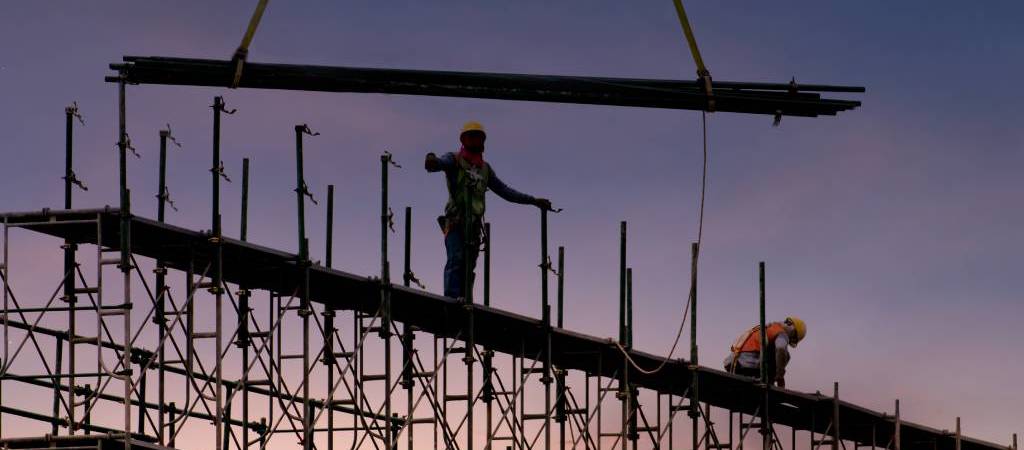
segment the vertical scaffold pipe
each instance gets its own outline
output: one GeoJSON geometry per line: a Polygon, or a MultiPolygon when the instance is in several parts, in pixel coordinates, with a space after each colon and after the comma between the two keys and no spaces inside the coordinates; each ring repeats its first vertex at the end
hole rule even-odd
{"type": "Polygon", "coordinates": [[[475,399],[474,392],[475,330],[473,300],[473,282],[474,272],[469,261],[477,256],[479,249],[479,224],[474,220],[472,221],[470,212],[471,204],[468,184],[466,190],[464,212],[464,239],[465,245],[463,249],[464,279],[464,288],[463,292],[465,300],[464,310],[466,315],[465,321],[466,325],[466,343],[463,360],[466,365],[466,400],[467,404],[466,411],[466,448],[470,450],[474,448],[474,436],[473,432],[474,420],[473,408],[475,399]]]}
{"type": "Polygon", "coordinates": [[[215,390],[216,413],[214,419],[216,431],[214,436],[216,450],[224,450],[223,443],[220,439],[224,431],[224,406],[222,356],[223,343],[222,320],[223,280],[223,261],[222,234],[220,208],[220,178],[223,172],[221,163],[220,144],[221,113],[225,110],[225,104],[222,97],[216,95],[213,106],[212,166],[210,170],[212,185],[212,209],[211,213],[212,229],[212,235],[209,240],[214,246],[214,255],[211,292],[215,297],[215,347],[217,351],[217,360],[214,368],[216,381],[215,390]]]}
{"type": "Polygon", "coordinates": [[[840,418],[839,383],[834,381],[833,411],[832,438],[832,442],[831,446],[832,450],[839,450],[841,446],[840,437],[840,418]]]}
{"type": "MultiPolygon", "coordinates": [[[[241,372],[243,376],[241,381],[242,397],[242,442],[247,446],[249,441],[249,380],[248,369],[250,357],[251,340],[249,330],[249,315],[250,309],[249,305],[250,293],[248,289],[242,288],[238,292],[238,309],[237,313],[238,323],[236,346],[242,349],[241,372]]],[[[243,158],[242,177],[242,194],[240,220],[240,240],[247,241],[248,198],[249,182],[249,158],[243,158]]]]}
{"type": "Polygon", "coordinates": [[[633,338],[633,312],[632,289],[632,278],[633,273],[631,267],[626,267],[626,319],[625,330],[626,344],[627,348],[632,348],[633,338]]]}
{"type": "Polygon", "coordinates": [[[119,77],[118,85],[119,93],[119,108],[118,112],[119,132],[118,146],[119,156],[119,188],[121,216],[121,238],[120,243],[122,248],[120,264],[123,266],[127,264],[126,250],[127,246],[127,237],[125,226],[128,223],[124,216],[128,205],[127,168],[127,152],[128,146],[126,126],[126,87],[125,74],[122,72],[119,77]]]}
{"type": "Polygon", "coordinates": [[[170,402],[168,406],[168,421],[169,425],[168,434],[170,436],[170,440],[167,445],[173,448],[175,444],[176,429],[175,412],[177,410],[175,402],[170,402]]]}
{"type": "MultiPolygon", "coordinates": [[[[560,368],[556,370],[556,420],[559,424],[559,450],[565,450],[567,411],[567,404],[566,374],[564,369],[560,368]]],[[[557,274],[557,286],[556,291],[557,301],[557,318],[556,323],[558,328],[564,328],[564,246],[559,246],[558,251],[557,274]]]]}
{"type": "Polygon", "coordinates": [[[551,397],[551,384],[553,380],[551,372],[551,319],[550,314],[548,274],[551,268],[548,252],[548,212],[547,208],[541,208],[541,261],[540,265],[541,277],[541,285],[542,315],[545,333],[545,344],[542,381],[545,387],[544,433],[546,450],[551,448],[551,429],[550,425],[551,397]]]}
{"type": "MultiPolygon", "coordinates": [[[[185,340],[185,365],[189,373],[194,372],[196,355],[195,340],[191,338],[195,332],[195,302],[186,300],[185,303],[185,340]]],[[[189,261],[186,269],[185,286],[186,299],[190,296],[195,295],[195,260],[194,249],[189,248],[189,261]]],[[[176,439],[174,412],[173,406],[169,412],[168,420],[170,424],[168,431],[170,438],[167,446],[174,447],[176,439]]],[[[184,383],[186,398],[188,400],[192,387],[192,383],[184,383]]]]}
{"type": "Polygon", "coordinates": [[[390,215],[388,195],[388,165],[393,162],[390,153],[386,152],[380,156],[381,167],[381,271],[380,288],[382,319],[379,335],[384,341],[384,398],[385,414],[384,437],[384,449],[392,450],[394,437],[392,419],[392,411],[390,385],[391,381],[391,351],[390,276],[388,256],[388,231],[391,218],[390,215]]]}
{"type": "Polygon", "coordinates": [[[955,450],[961,450],[961,418],[956,416],[955,437],[955,450]]]}
{"type": "MultiPolygon", "coordinates": [[[[158,341],[164,343],[166,332],[166,300],[168,289],[166,285],[166,267],[163,261],[158,259],[155,264],[154,270],[156,277],[155,284],[156,302],[153,322],[157,325],[158,341]]],[[[167,143],[170,133],[169,129],[159,131],[160,152],[159,157],[158,190],[158,203],[157,218],[159,222],[164,223],[168,191],[166,180],[166,161],[167,143]]],[[[157,350],[159,363],[158,372],[158,406],[157,437],[160,445],[166,445],[164,429],[167,410],[165,403],[166,398],[165,371],[165,345],[160,345],[157,350]]],[[[72,348],[72,356],[75,350],[72,348]]]]}
{"type": "Polygon", "coordinates": [[[213,225],[212,231],[214,236],[219,236],[221,231],[219,222],[220,208],[220,190],[221,164],[220,141],[221,114],[225,109],[225,104],[222,97],[216,96],[212,107],[213,111],[212,163],[211,169],[212,193],[211,221],[213,225]]]}
{"type": "Polygon", "coordinates": [[[249,180],[249,172],[250,162],[249,158],[243,158],[242,177],[242,197],[241,206],[240,229],[240,238],[243,242],[247,240],[247,230],[248,202],[249,180]]]}
{"type": "MultiPolygon", "coordinates": [[[[407,395],[407,411],[411,418],[414,407],[414,399],[413,390],[414,384],[413,375],[414,365],[412,349],[414,337],[413,329],[407,324],[403,324],[402,335],[402,377],[401,384],[407,395]]],[[[413,275],[411,264],[411,220],[411,207],[406,206],[404,213],[404,244],[403,267],[403,286],[410,287],[413,275]]],[[[414,449],[414,432],[415,427],[410,419],[407,432],[408,450],[414,449]]]]}
{"type": "MultiPolygon", "coordinates": [[[[637,444],[640,439],[640,434],[637,428],[637,388],[629,381],[626,385],[628,389],[626,399],[629,405],[626,409],[629,416],[629,431],[628,436],[632,444],[633,450],[637,450],[637,444]]],[[[633,268],[626,268],[626,340],[631,350],[633,346],[633,268]]]]}
{"type": "Polygon", "coordinates": [[[138,365],[139,375],[139,384],[137,392],[138,403],[137,414],[137,432],[141,435],[145,435],[145,419],[148,413],[146,398],[147,386],[147,368],[140,360],[138,365]]]}
{"type": "MultiPolygon", "coordinates": [[[[230,447],[230,438],[232,434],[231,427],[231,414],[230,401],[228,405],[225,409],[224,416],[225,427],[223,431],[221,449],[228,450],[230,447]]],[[[232,390],[230,386],[226,386],[227,399],[232,397],[232,390]]]]}
{"type": "Polygon", "coordinates": [[[626,321],[625,317],[626,287],[625,283],[626,259],[627,227],[626,221],[620,222],[620,237],[619,278],[619,342],[626,346],[625,331],[625,327],[626,321]]]}
{"type": "Polygon", "coordinates": [[[336,330],[334,319],[336,314],[334,310],[326,306],[322,314],[324,318],[324,352],[323,363],[326,367],[328,396],[326,401],[327,423],[327,444],[328,450],[334,450],[335,425],[334,418],[334,372],[336,364],[336,356],[334,344],[334,337],[336,330]]]}
{"type": "MultiPolygon", "coordinates": [[[[9,311],[9,262],[9,234],[8,217],[3,217],[3,242],[2,261],[0,261],[0,274],[4,275],[0,281],[0,289],[2,293],[3,310],[5,317],[9,311]]],[[[9,328],[9,324],[6,319],[3,324],[3,359],[0,363],[0,369],[5,375],[7,371],[5,365],[9,359],[10,341],[9,328]]],[[[3,406],[3,394],[4,390],[2,386],[3,381],[3,377],[0,377],[0,406],[3,406]]],[[[0,438],[3,438],[3,414],[0,414],[0,438]]],[[[72,422],[72,429],[74,426],[74,422],[72,422]]]]}
{"type": "Polygon", "coordinates": [[[304,203],[304,197],[306,190],[303,171],[303,133],[309,128],[305,125],[296,125],[294,128],[295,133],[296,155],[296,185],[297,223],[299,254],[301,260],[306,255],[303,253],[305,240],[304,203]]]}
{"type": "Polygon", "coordinates": [[[299,264],[301,269],[301,277],[299,290],[300,296],[300,307],[298,311],[302,321],[303,397],[303,434],[302,444],[304,450],[311,450],[313,446],[313,427],[311,422],[313,414],[311,410],[309,372],[310,361],[309,348],[309,317],[312,312],[309,300],[309,265],[308,242],[305,232],[304,196],[308,193],[303,173],[303,133],[309,133],[309,127],[304,124],[294,126],[296,143],[296,192],[298,224],[299,264]]]}
{"type": "Polygon", "coordinates": [[[403,284],[405,287],[409,287],[411,283],[412,272],[411,267],[411,207],[406,206],[404,212],[404,235],[403,250],[403,284]]]}
{"type": "Polygon", "coordinates": [[[770,428],[768,407],[769,405],[768,399],[771,382],[768,377],[766,360],[771,356],[767,354],[766,314],[765,285],[765,264],[762,260],[759,264],[759,322],[760,344],[760,379],[763,390],[763,395],[761,409],[761,418],[760,431],[762,435],[763,445],[763,450],[771,450],[772,446],[772,437],[770,428]]]}
{"type": "Polygon", "coordinates": [[[491,250],[491,224],[488,222],[484,224],[484,247],[485,251],[484,256],[483,281],[483,297],[485,306],[490,306],[490,272],[491,250]]]}
{"type": "Polygon", "coordinates": [[[326,227],[325,230],[325,261],[326,267],[330,268],[333,267],[333,234],[334,212],[334,185],[330,183],[327,187],[326,227]]]}
{"type": "MultiPolygon", "coordinates": [[[[64,241],[64,271],[65,275],[63,289],[64,293],[63,299],[68,305],[68,324],[69,336],[73,336],[77,333],[76,326],[76,307],[77,299],[74,293],[75,289],[76,256],[75,254],[77,245],[69,240],[64,241]]],[[[76,106],[65,107],[66,121],[66,139],[65,196],[64,209],[72,209],[72,184],[75,177],[73,169],[73,121],[78,113],[76,106]]],[[[75,343],[73,339],[68,339],[68,382],[72,389],[69,393],[69,400],[68,434],[73,435],[75,431],[75,420],[74,393],[76,365],[75,348],[75,343]]]]}
{"type": "Polygon", "coordinates": [[[689,368],[691,377],[691,392],[689,414],[691,419],[692,431],[692,448],[696,449],[699,445],[698,427],[699,423],[700,408],[699,401],[699,382],[698,378],[699,370],[697,335],[697,267],[699,247],[699,243],[691,243],[691,287],[689,295],[690,299],[690,333],[691,351],[689,368]]]}
{"type": "Polygon", "coordinates": [[[766,326],[765,283],[765,263],[760,261],[759,266],[759,323],[761,363],[759,365],[761,382],[765,384],[769,383],[767,371],[767,364],[764,363],[768,355],[766,354],[768,345],[767,340],[766,326]]]}
{"type": "Polygon", "coordinates": [[[73,122],[74,118],[77,113],[77,108],[68,105],[65,109],[66,122],[65,120],[65,165],[64,188],[64,209],[72,209],[72,187],[75,176],[73,170],[73,122]]]}
{"type": "Polygon", "coordinates": [[[901,450],[901,429],[902,423],[900,413],[900,400],[896,398],[895,403],[895,420],[893,442],[893,450],[901,450]]]}
{"type": "Polygon", "coordinates": [[[249,430],[249,375],[247,370],[249,365],[251,340],[249,325],[249,313],[251,309],[249,305],[250,295],[249,289],[241,288],[237,294],[238,298],[237,325],[237,339],[235,343],[242,351],[241,370],[243,377],[240,381],[242,392],[242,434],[244,442],[248,442],[249,430]]]}
{"type": "Polygon", "coordinates": [[[548,273],[550,269],[550,262],[548,254],[547,217],[547,210],[542,208],[541,213],[541,261],[539,266],[541,274],[541,289],[542,313],[549,306],[548,296],[548,273]]]}
{"type": "Polygon", "coordinates": [[[158,203],[157,218],[159,222],[164,222],[166,209],[167,197],[166,171],[167,147],[167,141],[170,135],[169,130],[159,130],[159,137],[160,146],[159,157],[158,190],[157,200],[158,198],[158,203]]]}
{"type": "MultiPolygon", "coordinates": [[[[334,347],[334,337],[336,330],[334,319],[336,315],[334,310],[325,306],[323,313],[324,321],[324,365],[326,366],[328,395],[327,400],[327,444],[328,450],[334,450],[334,436],[335,432],[334,415],[334,371],[337,363],[334,347]]],[[[332,268],[333,252],[333,227],[334,205],[334,185],[327,185],[327,205],[325,233],[325,262],[327,268],[332,268]]]]}
{"type": "MultiPolygon", "coordinates": [[[[125,76],[122,72],[118,83],[119,89],[119,138],[118,145],[119,149],[121,205],[120,218],[121,246],[119,267],[122,272],[124,295],[122,315],[125,332],[125,346],[129,345],[130,339],[130,282],[131,268],[130,259],[131,253],[130,242],[130,196],[127,185],[127,151],[129,146],[126,125],[126,85],[125,76]]],[[[124,443],[125,450],[130,450],[131,444],[131,395],[132,383],[130,374],[130,352],[122,352],[122,359],[121,364],[126,373],[123,377],[123,386],[124,432],[126,436],[124,443]]]]}
{"type": "MultiPolygon", "coordinates": [[[[60,417],[61,390],[60,392],[59,382],[55,382],[53,388],[51,434],[56,437],[59,433],[60,417]]],[[[63,339],[59,335],[55,340],[55,374],[60,375],[63,358],[63,339]]],[[[142,411],[141,406],[139,411],[142,411]]]]}
{"type": "MultiPolygon", "coordinates": [[[[485,449],[490,450],[492,447],[494,438],[493,427],[493,401],[494,397],[493,380],[493,351],[485,348],[483,352],[482,365],[482,399],[485,403],[486,407],[486,442],[485,449]]],[[[483,223],[484,231],[484,251],[483,284],[483,302],[485,307],[490,307],[490,270],[491,248],[491,226],[489,222],[483,223]]]]}
{"type": "Polygon", "coordinates": [[[463,361],[466,365],[466,392],[467,410],[466,417],[467,433],[466,438],[467,446],[467,450],[473,450],[474,446],[474,436],[473,432],[474,418],[474,412],[473,410],[475,401],[474,388],[475,336],[475,311],[472,303],[468,302],[464,306],[466,314],[466,329],[467,335],[466,346],[463,361]]]}
{"type": "Polygon", "coordinates": [[[558,251],[557,276],[557,328],[564,328],[564,250],[565,250],[563,246],[559,246],[558,251]]]}
{"type": "MultiPolygon", "coordinates": [[[[628,349],[627,328],[627,301],[626,292],[627,286],[626,275],[627,271],[626,264],[627,223],[623,220],[620,224],[620,248],[619,301],[619,343],[628,349]]],[[[617,395],[621,404],[620,449],[626,450],[627,436],[629,403],[628,399],[630,392],[628,385],[629,364],[624,357],[622,373],[619,379],[619,388],[617,395]]]]}

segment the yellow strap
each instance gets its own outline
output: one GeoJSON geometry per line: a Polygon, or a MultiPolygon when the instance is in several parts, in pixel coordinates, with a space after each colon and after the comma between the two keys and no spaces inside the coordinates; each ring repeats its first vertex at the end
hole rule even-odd
{"type": "Polygon", "coordinates": [[[248,48],[250,45],[269,0],[259,0],[257,5],[250,20],[246,31],[243,37],[242,41],[235,54],[236,66],[231,88],[237,87],[240,81],[243,66],[247,56],[248,48]]]}
{"type": "Polygon", "coordinates": [[[677,14],[689,47],[697,68],[697,73],[705,94],[707,102],[706,111],[713,112],[715,109],[715,100],[713,94],[712,83],[710,73],[706,67],[702,58],[686,13],[681,0],[673,0],[677,14]]]}
{"type": "Polygon", "coordinates": [[[698,75],[702,77],[709,75],[709,72],[706,67],[702,58],[686,13],[681,0],[673,0],[678,17],[688,43],[691,52],[698,70],[698,75]]]}

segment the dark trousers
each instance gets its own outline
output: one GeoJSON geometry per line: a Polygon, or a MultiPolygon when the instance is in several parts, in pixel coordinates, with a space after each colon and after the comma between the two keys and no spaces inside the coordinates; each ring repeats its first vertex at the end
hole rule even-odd
{"type": "Polygon", "coordinates": [[[451,298],[468,297],[464,292],[465,286],[464,282],[468,265],[469,284],[469,290],[472,291],[473,284],[475,277],[474,271],[479,254],[479,246],[480,236],[478,231],[479,227],[472,227],[469,244],[467,248],[464,226],[460,223],[452,225],[445,237],[445,244],[447,256],[447,260],[444,270],[444,295],[451,298]]]}

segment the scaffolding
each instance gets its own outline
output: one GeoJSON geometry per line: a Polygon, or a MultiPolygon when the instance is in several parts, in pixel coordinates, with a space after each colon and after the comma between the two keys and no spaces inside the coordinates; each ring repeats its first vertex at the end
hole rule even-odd
{"type": "MultiPolygon", "coordinates": [[[[691,358],[670,360],[632,349],[632,272],[626,258],[627,223],[621,225],[619,339],[589,336],[563,328],[565,249],[558,247],[556,264],[548,256],[547,211],[541,213],[541,285],[539,319],[491,307],[490,232],[485,233],[482,301],[452,299],[422,291],[410,265],[412,209],[405,208],[402,284],[392,283],[388,248],[395,217],[388,199],[389,170],[396,165],[389,153],[381,155],[380,274],[369,278],[332,268],[333,186],[328,187],[324,262],[311,261],[304,205],[313,198],[303,176],[303,140],[317,134],[304,124],[295,125],[297,255],[247,242],[248,160],[244,163],[240,238],[225,237],[221,222],[219,182],[226,177],[220,155],[220,122],[231,111],[220,96],[212,101],[211,229],[198,232],[167,224],[164,207],[172,205],[164,174],[170,129],[160,131],[160,168],[156,220],[133,215],[124,159],[133,147],[126,131],[125,86],[155,83],[230,87],[234,73],[230,62],[131,57],[113,66],[119,101],[120,204],[118,208],[73,209],[72,131],[77,109],[68,108],[64,210],[3,213],[3,359],[0,384],[0,444],[8,448],[97,448],[154,449],[211,444],[217,450],[279,447],[404,449],[621,449],[685,447],[708,450],[741,450],[750,431],[755,429],[763,449],[878,448],[893,450],[1001,450],[1009,447],[974,439],[952,433],[902,421],[899,415],[872,411],[839,399],[838,382],[831,396],[800,393],[696,364],[697,244],[691,246],[691,358]],[[50,299],[40,302],[22,297],[11,275],[12,230],[26,230],[62,241],[63,273],[50,299]],[[3,425],[13,418],[50,425],[46,436],[19,436],[3,425]],[[12,390],[11,386],[44,393],[47,401],[12,390]],[[688,420],[690,442],[680,442],[678,429],[688,420]],[[554,312],[548,289],[555,278],[554,312]],[[641,367],[664,366],[654,373],[635,369],[641,367]]],[[[291,66],[247,63],[238,87],[455,96],[706,110],[708,94],[693,82],[291,66]]],[[[856,107],[860,102],[822,99],[819,92],[863,92],[863,88],[718,82],[714,91],[716,110],[773,115],[817,116],[856,107]]],[[[763,322],[764,264],[760,273],[763,322]]]]}

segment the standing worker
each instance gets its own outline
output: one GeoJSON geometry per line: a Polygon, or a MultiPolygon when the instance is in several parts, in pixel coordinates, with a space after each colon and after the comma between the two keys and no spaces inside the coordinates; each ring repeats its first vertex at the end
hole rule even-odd
{"type": "Polygon", "coordinates": [[[768,344],[766,348],[769,358],[761,358],[761,331],[759,325],[753,327],[740,336],[731,346],[731,352],[724,362],[725,369],[731,373],[756,378],[760,378],[760,366],[762,359],[767,359],[767,384],[776,384],[780,387],[785,387],[785,370],[790,358],[788,347],[795,347],[806,335],[806,324],[799,318],[792,316],[786,318],[784,322],[774,322],[767,325],[766,334],[768,344]]]}
{"type": "Polygon", "coordinates": [[[485,193],[489,189],[505,200],[513,203],[533,205],[546,210],[551,210],[551,202],[544,198],[537,198],[514,190],[501,181],[490,166],[483,158],[486,136],[483,126],[479,122],[471,121],[464,124],[460,134],[461,148],[458,152],[448,152],[439,157],[432,153],[426,154],[425,169],[429,172],[444,171],[449,195],[443,216],[437,218],[444,234],[447,257],[444,273],[444,296],[466,300],[464,275],[469,274],[469,288],[472,292],[475,265],[479,252],[485,204],[485,193]]]}

